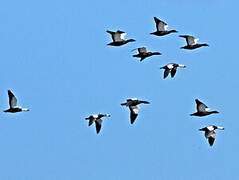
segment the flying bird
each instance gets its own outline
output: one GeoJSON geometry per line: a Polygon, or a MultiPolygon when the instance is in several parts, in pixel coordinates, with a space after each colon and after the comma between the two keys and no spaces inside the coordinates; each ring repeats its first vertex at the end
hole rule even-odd
{"type": "Polygon", "coordinates": [[[186,66],[182,64],[170,63],[166,65],[160,68],[160,69],[164,69],[164,80],[169,74],[170,72],[172,79],[175,75],[178,67],[183,68],[187,67],[186,66]]]}
{"type": "Polygon", "coordinates": [[[212,125],[199,129],[199,131],[203,131],[205,132],[205,136],[208,140],[209,145],[212,146],[214,143],[216,137],[216,133],[215,130],[217,129],[224,130],[224,127],[217,126],[213,125],[212,125]]]}
{"type": "Polygon", "coordinates": [[[159,19],[156,17],[154,17],[154,19],[156,26],[156,31],[149,34],[152,34],[158,36],[164,36],[171,33],[175,33],[178,31],[174,30],[167,30],[168,24],[163,21],[159,19]]]}
{"type": "Polygon", "coordinates": [[[198,41],[200,39],[196,39],[195,37],[188,35],[180,35],[179,37],[185,38],[186,40],[187,45],[186,45],[180,48],[183,49],[187,49],[191,50],[202,47],[203,46],[209,46],[209,45],[205,43],[199,44],[198,41]]]}
{"type": "Polygon", "coordinates": [[[85,120],[89,120],[89,122],[88,126],[90,126],[94,123],[95,123],[96,131],[97,134],[100,132],[102,124],[102,118],[105,117],[110,117],[110,115],[108,114],[104,114],[98,113],[100,114],[95,114],[88,116],[90,117],[85,118],[85,120]]]}
{"type": "Polygon", "coordinates": [[[213,110],[215,111],[210,111],[210,109],[203,103],[197,99],[195,99],[197,112],[196,112],[192,114],[189,115],[194,116],[200,116],[198,117],[206,116],[211,114],[215,114],[220,112],[213,110]]]}
{"type": "Polygon", "coordinates": [[[139,112],[139,108],[138,105],[141,104],[151,104],[147,101],[139,100],[136,98],[130,98],[132,99],[127,99],[125,103],[121,103],[121,106],[124,106],[129,107],[130,111],[130,122],[132,125],[135,121],[137,117],[139,112]]]}
{"type": "MultiPolygon", "coordinates": [[[[139,47],[141,48],[137,48],[138,52],[139,53],[132,56],[135,57],[140,58],[140,61],[142,61],[146,58],[154,55],[161,55],[161,53],[159,52],[153,52],[147,51],[146,47],[139,47]]],[[[134,50],[136,50],[135,48],[134,50]]]]}
{"type": "Polygon", "coordinates": [[[3,111],[5,112],[14,113],[18,112],[29,111],[29,109],[27,108],[23,108],[19,106],[17,106],[17,99],[14,95],[11,90],[8,90],[9,104],[9,109],[3,111]]]}
{"type": "Polygon", "coordinates": [[[120,46],[126,44],[130,42],[133,42],[137,40],[131,39],[124,39],[124,37],[126,34],[125,32],[118,30],[115,32],[107,30],[106,32],[110,34],[112,38],[113,42],[112,42],[106,45],[115,46],[120,46]]]}

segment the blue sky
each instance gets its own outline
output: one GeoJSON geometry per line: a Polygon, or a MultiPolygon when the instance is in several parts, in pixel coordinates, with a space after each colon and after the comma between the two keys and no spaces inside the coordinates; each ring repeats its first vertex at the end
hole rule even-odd
{"type": "Polygon", "coordinates": [[[30,108],[30,112],[14,114],[1,113],[0,124],[0,180],[65,180],[72,179],[89,180],[98,179],[111,180],[154,179],[169,180],[202,179],[221,180],[238,178],[238,156],[239,144],[237,140],[239,123],[236,118],[239,86],[237,75],[238,59],[237,44],[238,38],[236,34],[239,29],[237,21],[238,2],[230,0],[208,1],[204,0],[196,2],[186,0],[158,1],[105,1],[47,0],[35,1],[25,0],[2,1],[0,8],[0,60],[1,73],[0,71],[1,111],[8,107],[7,89],[11,89],[17,97],[20,105],[30,108]],[[138,119],[134,125],[129,125],[129,110],[120,106],[130,96],[150,101],[151,105],[142,105],[138,119]],[[136,39],[136,42],[115,48],[106,46],[111,40],[109,35],[104,31],[108,30],[122,30],[128,33],[126,37],[136,39]],[[192,34],[211,46],[192,51],[178,49],[185,44],[184,40],[178,37],[179,34],[192,34]],[[104,121],[101,133],[96,135],[94,127],[89,127],[84,118],[92,113],[109,113],[112,117],[104,121]],[[221,113],[203,118],[192,117],[188,115],[195,111],[194,98],[200,99],[213,109],[217,110],[221,113]],[[197,129],[212,124],[225,126],[225,131],[218,131],[214,146],[210,148],[203,134],[197,129]],[[166,21],[171,29],[177,29],[179,33],[161,37],[148,35],[155,30],[154,16],[166,21]],[[160,51],[163,55],[150,58],[140,62],[133,58],[131,50],[141,46],[146,46],[153,51],[160,51]],[[163,73],[159,68],[170,62],[184,63],[188,68],[179,70],[174,79],[162,79],[163,73]]]}

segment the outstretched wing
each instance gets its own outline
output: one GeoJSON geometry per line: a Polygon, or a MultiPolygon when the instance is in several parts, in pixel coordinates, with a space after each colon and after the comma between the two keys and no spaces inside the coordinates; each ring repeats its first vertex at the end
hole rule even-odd
{"type": "Polygon", "coordinates": [[[142,48],[138,48],[138,52],[139,54],[146,53],[147,53],[146,47],[140,47],[142,48]]]}
{"type": "Polygon", "coordinates": [[[139,110],[138,106],[129,106],[130,112],[130,121],[132,125],[135,121],[138,115],[139,111],[139,110]]]}
{"type": "Polygon", "coordinates": [[[170,71],[170,69],[166,68],[164,71],[164,79],[169,75],[170,71]]]}
{"type": "Polygon", "coordinates": [[[171,71],[171,77],[173,78],[175,76],[177,69],[177,67],[174,67],[171,71]]]}
{"type": "Polygon", "coordinates": [[[111,34],[112,39],[114,42],[118,42],[124,40],[120,37],[124,34],[126,33],[124,32],[119,30],[115,32],[107,30],[106,33],[107,31],[110,35],[111,34]]]}
{"type": "Polygon", "coordinates": [[[100,132],[101,128],[102,120],[101,119],[97,119],[95,122],[96,130],[97,134],[100,132]]]}
{"type": "Polygon", "coordinates": [[[11,90],[8,90],[9,102],[10,109],[11,108],[13,108],[17,106],[17,100],[13,93],[12,94],[11,90]]]}
{"type": "Polygon", "coordinates": [[[215,131],[211,131],[207,132],[207,135],[206,135],[208,139],[209,145],[212,146],[215,140],[216,136],[216,135],[215,131]]]}
{"type": "Polygon", "coordinates": [[[180,35],[180,37],[182,37],[186,39],[187,45],[189,45],[189,46],[197,44],[198,38],[197,40],[194,36],[186,35],[180,35]]]}
{"type": "Polygon", "coordinates": [[[154,17],[154,18],[156,25],[157,31],[166,31],[168,26],[167,25],[166,23],[156,17],[154,17]]]}
{"type": "Polygon", "coordinates": [[[206,108],[208,108],[206,105],[197,99],[195,100],[196,104],[196,107],[198,112],[203,112],[207,111],[206,108]]]}

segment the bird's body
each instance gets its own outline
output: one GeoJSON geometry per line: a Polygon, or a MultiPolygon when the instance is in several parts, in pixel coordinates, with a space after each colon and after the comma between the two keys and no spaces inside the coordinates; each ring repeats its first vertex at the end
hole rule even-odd
{"type": "Polygon", "coordinates": [[[9,108],[10,109],[4,110],[4,112],[14,113],[28,111],[30,110],[27,108],[23,108],[19,106],[17,106],[17,99],[13,93],[12,94],[11,90],[8,90],[9,104],[9,108]]]}
{"type": "Polygon", "coordinates": [[[219,129],[224,130],[224,127],[217,126],[213,125],[212,125],[199,129],[199,131],[203,131],[206,133],[204,134],[205,136],[208,140],[209,145],[212,146],[214,143],[216,136],[216,131],[214,130],[219,129]]]}
{"type": "Polygon", "coordinates": [[[161,55],[161,53],[159,52],[153,52],[147,51],[146,47],[139,47],[141,48],[137,48],[138,52],[139,53],[132,56],[135,57],[140,58],[140,61],[142,61],[146,58],[154,55],[161,55]]]}
{"type": "Polygon", "coordinates": [[[139,112],[139,108],[138,105],[143,103],[144,104],[149,104],[149,102],[147,101],[139,100],[136,98],[130,98],[132,99],[127,99],[125,103],[121,103],[122,107],[123,106],[129,107],[130,111],[130,122],[132,125],[135,121],[137,117],[139,112]]]}
{"type": "Polygon", "coordinates": [[[209,46],[208,44],[204,43],[200,44],[199,42],[198,44],[198,38],[197,40],[194,36],[186,35],[180,35],[179,37],[185,38],[187,43],[188,44],[180,48],[182,49],[186,49],[191,50],[199,48],[205,46],[209,46]]]}
{"type": "Polygon", "coordinates": [[[218,111],[210,111],[210,109],[203,103],[197,99],[195,99],[197,112],[196,112],[192,114],[189,115],[193,116],[197,116],[200,117],[207,116],[207,115],[219,113],[218,111]]]}
{"type": "Polygon", "coordinates": [[[110,34],[111,34],[112,40],[113,40],[112,42],[107,44],[107,45],[114,46],[121,46],[130,42],[134,42],[136,40],[132,39],[129,39],[125,40],[124,37],[126,33],[122,31],[119,30],[115,32],[107,30],[106,32],[110,34]]]}
{"type": "Polygon", "coordinates": [[[187,67],[186,66],[181,64],[174,63],[170,63],[166,65],[160,68],[160,69],[164,69],[164,80],[169,74],[170,72],[172,79],[175,75],[178,67],[183,68],[187,67]]]}
{"type": "Polygon", "coordinates": [[[159,19],[156,17],[154,17],[154,19],[156,26],[156,31],[151,33],[150,34],[158,36],[164,36],[172,33],[176,33],[178,31],[174,30],[167,30],[168,24],[163,21],[159,19]]]}
{"type": "Polygon", "coordinates": [[[88,116],[90,117],[85,118],[85,120],[89,120],[89,124],[87,125],[91,126],[94,122],[95,123],[96,129],[97,134],[100,132],[102,124],[102,118],[105,117],[110,117],[110,115],[108,114],[103,114],[99,113],[101,114],[95,114],[88,116]]]}

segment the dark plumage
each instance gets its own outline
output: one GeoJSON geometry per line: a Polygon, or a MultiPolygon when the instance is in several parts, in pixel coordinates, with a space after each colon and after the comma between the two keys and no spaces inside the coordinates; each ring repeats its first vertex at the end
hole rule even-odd
{"type": "Polygon", "coordinates": [[[124,32],[119,30],[115,32],[107,30],[106,32],[110,34],[111,34],[113,42],[112,42],[106,45],[115,46],[120,46],[126,44],[130,42],[134,42],[136,40],[132,39],[125,40],[123,36],[123,35],[127,34],[124,32]]]}
{"type": "Polygon", "coordinates": [[[187,45],[180,48],[183,49],[187,49],[191,50],[205,46],[209,46],[209,45],[205,43],[201,44],[197,43],[197,41],[199,40],[194,37],[189,35],[179,35],[181,36],[178,36],[186,39],[187,45]]]}
{"type": "Polygon", "coordinates": [[[88,126],[91,126],[95,121],[95,125],[97,134],[100,132],[102,124],[102,118],[105,117],[110,117],[110,115],[108,114],[94,114],[92,115],[88,116],[90,117],[85,118],[85,120],[89,120],[89,122],[88,126]]]}
{"type": "Polygon", "coordinates": [[[174,30],[167,30],[168,24],[163,21],[159,19],[156,17],[154,17],[154,19],[156,26],[156,31],[149,34],[152,34],[158,36],[164,36],[171,33],[175,33],[178,31],[174,30]]]}
{"type": "Polygon", "coordinates": [[[208,140],[209,145],[212,146],[214,143],[216,137],[216,133],[215,130],[218,129],[224,130],[224,127],[217,126],[213,125],[212,125],[199,129],[199,131],[203,131],[205,132],[205,136],[208,140]]]}
{"type": "Polygon", "coordinates": [[[170,72],[172,79],[175,75],[178,67],[183,68],[187,67],[186,66],[181,64],[171,63],[170,63],[166,65],[160,68],[160,69],[164,69],[164,80],[169,74],[170,72]]]}
{"type": "Polygon", "coordinates": [[[218,111],[209,111],[209,108],[203,103],[197,99],[195,99],[197,112],[196,112],[192,114],[189,115],[193,116],[197,116],[201,117],[203,116],[207,116],[207,115],[219,113],[218,111]]]}
{"type": "Polygon", "coordinates": [[[18,112],[29,111],[29,109],[20,107],[21,106],[17,106],[17,99],[11,91],[12,90],[8,90],[9,104],[9,109],[3,111],[5,112],[14,113],[18,112]]]}
{"type": "Polygon", "coordinates": [[[137,48],[138,52],[139,53],[132,56],[135,57],[140,58],[140,61],[142,61],[146,58],[154,55],[161,55],[161,53],[159,52],[153,52],[147,51],[146,47],[139,47],[141,48],[137,48]]]}
{"type": "Polygon", "coordinates": [[[129,107],[130,111],[130,122],[132,125],[135,121],[137,117],[139,112],[139,108],[138,105],[143,103],[144,104],[151,104],[147,101],[139,100],[136,98],[132,98],[130,99],[126,99],[128,100],[124,103],[121,103],[122,107],[123,106],[129,107]]]}

